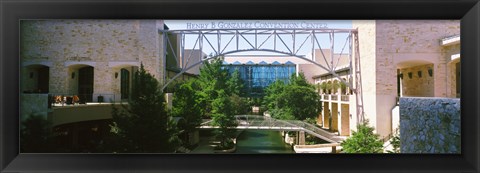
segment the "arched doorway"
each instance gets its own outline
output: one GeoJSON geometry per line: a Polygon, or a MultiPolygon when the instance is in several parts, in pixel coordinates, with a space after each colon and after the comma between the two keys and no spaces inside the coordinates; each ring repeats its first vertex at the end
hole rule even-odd
{"type": "MultiPolygon", "coordinates": [[[[94,80],[94,68],[90,66],[85,66],[87,67],[83,67],[78,70],[78,94],[80,98],[80,100],[82,100],[86,102],[92,102],[93,100],[94,80]]],[[[74,78],[74,75],[72,75],[72,78],[74,78]]]]}
{"type": "Polygon", "coordinates": [[[124,102],[129,100],[132,92],[133,81],[135,76],[135,74],[138,70],[140,66],[140,62],[112,62],[109,64],[110,70],[112,73],[112,79],[113,83],[111,84],[112,88],[111,87],[112,94],[109,99],[109,100],[117,102],[124,102]]]}
{"type": "Polygon", "coordinates": [[[435,81],[433,73],[435,73],[434,64],[428,61],[422,60],[410,60],[397,63],[397,74],[396,78],[397,88],[397,97],[401,97],[405,96],[412,97],[434,97],[435,93],[434,94],[435,88],[435,81]]]}

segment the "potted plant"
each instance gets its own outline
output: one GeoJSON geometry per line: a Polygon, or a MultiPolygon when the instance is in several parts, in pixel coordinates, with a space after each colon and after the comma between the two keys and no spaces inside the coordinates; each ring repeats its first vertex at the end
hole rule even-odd
{"type": "Polygon", "coordinates": [[[327,90],[327,94],[331,94],[332,84],[333,83],[326,83],[325,89],[327,90]]]}
{"type": "Polygon", "coordinates": [[[342,94],[346,94],[346,84],[342,82],[340,82],[340,87],[342,91],[342,94]]]}

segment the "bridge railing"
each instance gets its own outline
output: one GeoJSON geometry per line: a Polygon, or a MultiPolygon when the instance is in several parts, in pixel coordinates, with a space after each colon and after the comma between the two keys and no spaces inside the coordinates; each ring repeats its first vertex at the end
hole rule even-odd
{"type": "MultiPolygon", "coordinates": [[[[302,121],[296,120],[280,120],[265,116],[253,115],[236,115],[236,119],[238,123],[238,128],[255,129],[270,129],[283,130],[287,131],[289,130],[300,131],[298,130],[304,131],[310,134],[325,140],[329,142],[339,142],[339,138],[336,138],[335,134],[328,132],[316,126],[302,121]]],[[[204,123],[202,123],[202,126],[211,126],[211,121],[204,120],[204,123]]]]}
{"type": "MultiPolygon", "coordinates": [[[[282,122],[284,125],[292,127],[299,127],[305,129],[305,131],[310,133],[315,136],[319,137],[327,141],[333,142],[334,141],[332,139],[336,136],[335,135],[324,130],[312,124],[297,120],[277,120],[270,117],[266,117],[266,119],[273,119],[273,120],[282,122]]],[[[334,142],[338,142],[339,141],[335,141],[334,142]]]]}

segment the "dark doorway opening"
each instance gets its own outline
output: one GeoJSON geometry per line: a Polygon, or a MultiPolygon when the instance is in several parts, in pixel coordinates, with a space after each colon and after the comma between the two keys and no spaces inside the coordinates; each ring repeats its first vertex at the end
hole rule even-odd
{"type": "Polygon", "coordinates": [[[40,67],[38,70],[38,79],[37,84],[39,93],[48,93],[49,91],[49,67],[40,67]]]}
{"type": "Polygon", "coordinates": [[[80,99],[80,100],[84,100],[87,102],[92,102],[93,98],[93,90],[94,76],[93,67],[89,67],[91,66],[87,67],[84,67],[79,69],[78,88],[78,92],[80,99]]]}
{"type": "Polygon", "coordinates": [[[127,99],[129,98],[130,82],[130,72],[127,70],[123,68],[121,70],[121,99],[127,99]]]}

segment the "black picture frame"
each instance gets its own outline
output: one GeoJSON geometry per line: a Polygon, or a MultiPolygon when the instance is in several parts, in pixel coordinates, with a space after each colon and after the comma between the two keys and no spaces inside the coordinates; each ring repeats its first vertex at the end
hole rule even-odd
{"type": "Polygon", "coordinates": [[[477,0],[424,0],[412,1],[390,0],[321,0],[310,1],[302,0],[199,0],[195,1],[187,0],[167,0],[159,1],[149,0],[135,1],[131,0],[111,1],[100,0],[94,1],[66,0],[62,1],[52,0],[29,1],[25,0],[0,0],[1,33],[0,86],[0,172],[7,172],[211,172],[466,172],[478,172],[480,166],[478,145],[479,141],[479,78],[480,5],[477,0]],[[265,155],[217,155],[197,154],[193,155],[169,154],[19,154],[18,144],[19,86],[19,50],[19,23],[20,19],[350,19],[461,19],[462,91],[461,99],[462,125],[462,155],[429,154],[424,155],[412,154],[391,155],[387,154],[339,155],[328,154],[320,155],[316,154],[282,155],[271,154],[265,155]]]}

